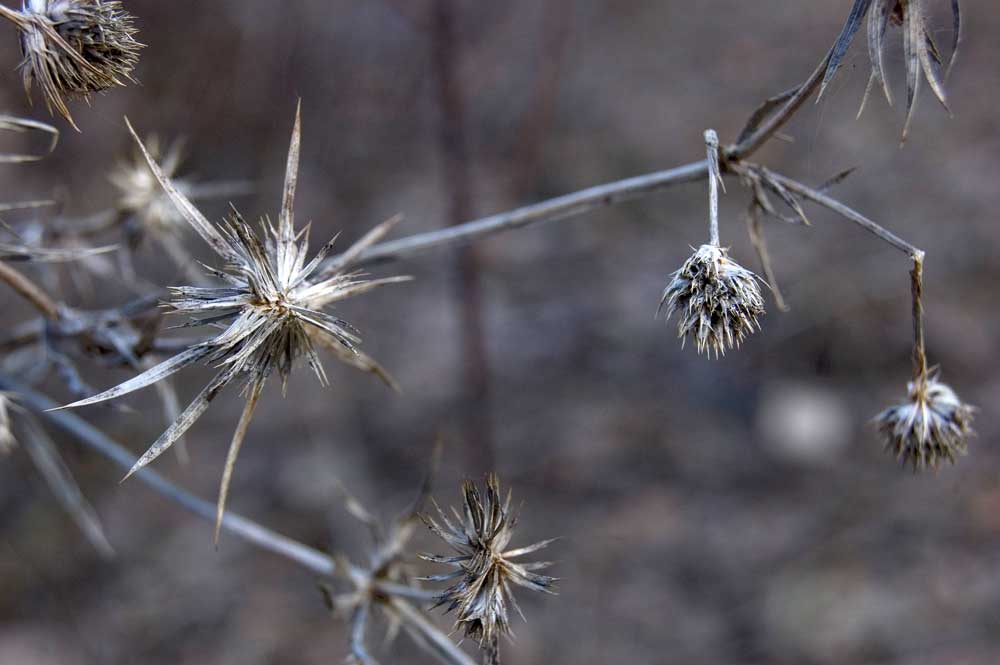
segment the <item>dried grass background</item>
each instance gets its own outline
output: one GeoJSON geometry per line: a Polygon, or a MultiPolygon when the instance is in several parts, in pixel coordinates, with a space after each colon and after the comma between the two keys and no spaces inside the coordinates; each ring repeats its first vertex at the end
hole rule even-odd
{"type": "MultiPolygon", "coordinates": [[[[841,198],[928,251],[925,291],[929,352],[962,397],[981,407],[970,455],[953,467],[915,477],[885,457],[869,417],[898,398],[910,372],[909,265],[903,255],[818,209],[809,230],[770,224],[771,252],[791,313],[770,308],[762,331],[722,362],[708,361],[674,342],[674,328],[652,318],[667,276],[705,237],[704,182],[580,218],[480,242],[493,394],[493,455],[463,439],[457,312],[450,283],[451,252],[426,254],[402,265],[417,281],[340,309],[366,332],[365,348],[393,372],[405,391],[398,397],[368,377],[327,362],[332,388],[320,390],[306,371],[293,376],[286,401],[270,386],[247,436],[229,506],[310,544],[360,554],[365,535],[339,505],[335,480],[389,515],[410,498],[439,433],[449,442],[435,496],[450,504],[461,477],[481,475],[488,457],[527,508],[519,532],[526,543],[559,534],[559,599],[523,598],[531,624],[514,623],[518,641],[504,650],[510,665],[623,663],[988,665],[1000,661],[1000,453],[996,451],[998,242],[996,169],[999,15],[992,0],[965,0],[966,40],[948,89],[955,118],[949,120],[926,93],[919,105],[906,149],[896,147],[903,113],[875,96],[861,121],[853,120],[870,70],[860,41],[821,103],[804,109],[788,129],[795,143],[774,142],[761,154],[770,166],[817,184],[847,166],[862,168],[837,190],[841,198]]],[[[71,213],[88,214],[113,203],[106,172],[131,146],[122,115],[143,132],[188,136],[191,168],[205,179],[251,179],[258,190],[238,205],[249,217],[275,212],[295,99],[302,96],[304,141],[297,213],[322,238],[342,228],[350,240],[397,211],[407,215],[401,232],[433,229],[448,218],[424,3],[407,1],[129,0],[147,45],[136,74],[142,83],[72,109],[83,134],[66,131],[55,155],[40,164],[3,168],[4,200],[59,196],[71,213]]],[[[504,3],[460,2],[461,63],[477,214],[700,158],[706,124],[730,140],[757,103],[807,77],[837,33],[851,3],[714,0],[695,2],[512,1],[504,3]]],[[[210,528],[131,481],[119,486],[117,469],[53,432],[120,555],[109,564],[90,550],[23,457],[0,464],[0,663],[35,665],[331,663],[346,654],[345,624],[329,619],[312,577],[225,534],[216,552],[210,528]]],[[[164,456],[159,470],[212,499],[241,400],[226,394],[190,432],[191,467],[164,456]]],[[[164,426],[153,393],[131,397],[132,415],[96,408],[80,413],[139,454],[164,426]]],[[[757,268],[741,217],[748,196],[733,181],[722,201],[722,240],[747,267],[757,268]]],[[[14,68],[20,57],[13,29],[5,28],[0,109],[29,114],[14,68]]],[[[96,293],[68,296],[72,304],[117,304],[129,296],[119,283],[101,283],[96,293]]],[[[139,268],[155,283],[174,283],[174,269],[151,252],[139,268]]],[[[380,658],[385,663],[427,663],[404,638],[380,658]]],[[[182,396],[193,396],[211,370],[197,370],[178,381],[182,396]]],[[[21,321],[29,312],[3,291],[4,320],[21,321]]],[[[944,35],[951,26],[945,3],[933,23],[944,35]]],[[[900,52],[892,51],[891,76],[901,90],[900,52]]],[[[226,203],[210,201],[202,210],[219,220],[226,203]]],[[[110,372],[94,381],[106,388],[126,375],[110,372]]],[[[417,547],[434,549],[429,533],[417,547]]]]}

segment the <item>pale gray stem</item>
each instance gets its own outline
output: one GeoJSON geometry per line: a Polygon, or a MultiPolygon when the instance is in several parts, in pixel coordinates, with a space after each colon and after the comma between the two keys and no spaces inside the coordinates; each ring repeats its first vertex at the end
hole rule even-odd
{"type": "MultiPolygon", "coordinates": [[[[372,246],[361,255],[356,264],[369,264],[400,259],[427,250],[473,240],[481,237],[536,224],[566,219],[665,189],[673,185],[701,180],[708,175],[708,160],[703,160],[674,168],[603,184],[548,200],[450,227],[382,243],[372,246]]],[[[336,261],[338,257],[332,257],[323,264],[336,261]]]]}
{"type": "Polygon", "coordinates": [[[715,247],[720,246],[719,227],[719,210],[718,206],[719,194],[719,186],[722,180],[719,162],[719,140],[716,131],[712,129],[708,129],[703,133],[707,151],[707,159],[709,167],[708,177],[709,183],[710,242],[715,247]]]}
{"type": "Polygon", "coordinates": [[[910,257],[923,257],[924,252],[918,248],[855,210],[817,190],[797,181],[772,171],[767,171],[769,176],[793,193],[824,207],[859,225],[910,257]]]}
{"type": "Polygon", "coordinates": [[[433,624],[418,610],[406,601],[398,598],[390,598],[388,604],[397,612],[399,617],[410,627],[426,639],[429,647],[440,660],[448,665],[477,665],[475,661],[463,651],[442,631],[433,624]]]}

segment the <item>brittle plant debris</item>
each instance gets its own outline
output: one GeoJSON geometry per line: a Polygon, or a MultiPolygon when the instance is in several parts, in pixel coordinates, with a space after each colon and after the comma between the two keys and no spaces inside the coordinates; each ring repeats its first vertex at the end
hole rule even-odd
{"type": "Polygon", "coordinates": [[[328,305],[367,292],[384,285],[406,281],[410,277],[393,277],[371,280],[351,267],[363,250],[387,234],[398,219],[389,220],[373,229],[331,263],[321,266],[336,238],[327,243],[307,264],[308,228],[296,233],[293,218],[300,146],[300,114],[297,110],[288,157],[283,200],[277,226],[262,218],[260,234],[235,210],[223,226],[213,226],[161,171],[129,123],[129,129],[156,177],[189,224],[225,262],[223,269],[210,270],[224,285],[212,287],[172,286],[172,310],[193,315],[189,325],[209,325],[224,329],[213,337],[197,344],[116,387],[61,408],[78,407],[113,399],[157,382],[196,362],[214,363],[220,371],[136,463],[126,477],[153,461],[191,427],[222,389],[238,379],[245,379],[243,390],[247,402],[230,445],[220,487],[215,535],[217,539],[233,467],[267,378],[276,371],[284,384],[297,361],[304,357],[323,386],[328,382],[314,345],[322,344],[343,362],[376,375],[393,385],[383,368],[357,348],[361,341],[358,331],[347,322],[322,310],[328,305]]]}
{"type": "Polygon", "coordinates": [[[934,375],[923,381],[918,380],[908,383],[908,397],[906,402],[889,408],[876,416],[876,423],[886,438],[885,450],[894,454],[905,464],[910,464],[914,471],[935,467],[944,460],[954,463],[956,456],[967,452],[967,440],[973,433],[972,424],[975,408],[962,402],[950,387],[938,381],[934,375]]]}
{"type": "Polygon", "coordinates": [[[516,559],[545,548],[555,539],[541,541],[523,548],[507,549],[518,519],[510,512],[511,492],[503,499],[497,475],[491,474],[487,477],[485,497],[470,480],[463,484],[464,507],[461,514],[452,507],[455,523],[435,504],[440,523],[430,516],[422,517],[432,532],[446,542],[458,554],[454,556],[423,555],[425,559],[454,567],[454,572],[424,579],[436,582],[458,580],[439,596],[436,606],[447,605],[446,612],[457,611],[456,628],[462,628],[466,636],[476,640],[485,653],[486,663],[499,663],[499,637],[512,635],[508,608],[513,607],[524,618],[511,589],[511,584],[537,591],[554,594],[555,578],[533,572],[551,566],[552,562],[516,563],[516,559]]]}
{"type": "Polygon", "coordinates": [[[0,14],[15,24],[21,34],[21,47],[24,58],[20,66],[25,88],[29,95],[33,84],[37,82],[50,112],[57,112],[76,128],[64,98],[88,97],[92,93],[101,92],[133,80],[131,74],[137,63],[142,44],[136,41],[134,19],[117,0],[25,0],[20,12],[0,6],[0,14]]]}
{"type": "Polygon", "coordinates": [[[959,0],[950,0],[953,19],[951,55],[946,71],[942,74],[943,58],[929,31],[924,0],[855,0],[850,16],[831,52],[819,94],[820,98],[842,64],[848,49],[866,16],[869,58],[871,65],[871,72],[859,115],[863,110],[874,84],[880,85],[889,104],[894,103],[886,73],[885,61],[886,35],[890,24],[901,26],[902,31],[907,93],[906,114],[902,136],[904,143],[907,138],[922,74],[943,107],[949,111],[943,80],[955,62],[961,39],[961,13],[959,0]]]}
{"type": "Polygon", "coordinates": [[[705,244],[698,248],[673,275],[662,296],[658,313],[666,304],[668,320],[675,312],[679,313],[678,334],[683,346],[689,336],[694,338],[698,353],[724,355],[727,348],[738,347],[747,336],[760,329],[758,318],[764,314],[764,301],[758,284],[760,278],[728,257],[727,249],[711,244],[705,244]]]}

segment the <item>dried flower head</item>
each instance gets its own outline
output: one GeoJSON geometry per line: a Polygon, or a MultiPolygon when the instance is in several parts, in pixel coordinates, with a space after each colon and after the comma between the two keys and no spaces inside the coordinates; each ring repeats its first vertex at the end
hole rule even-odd
{"type": "Polygon", "coordinates": [[[926,81],[945,110],[950,112],[943,83],[946,73],[953,66],[961,40],[961,16],[959,0],[952,0],[950,4],[953,16],[951,55],[947,68],[929,29],[924,0],[855,0],[851,13],[831,53],[820,91],[821,96],[843,62],[850,45],[866,15],[869,57],[872,69],[859,114],[863,111],[872,88],[877,84],[881,87],[889,104],[894,102],[886,75],[885,58],[886,35],[890,25],[901,26],[906,74],[907,104],[902,139],[906,140],[912,118],[915,101],[922,77],[926,81]]]}
{"type": "Polygon", "coordinates": [[[144,46],[135,40],[134,19],[117,0],[25,0],[21,13],[5,8],[0,12],[17,26],[21,33],[21,46],[24,58],[20,66],[26,91],[30,94],[31,87],[37,81],[50,112],[56,111],[76,127],[63,98],[87,97],[91,93],[104,91],[132,80],[131,73],[137,63],[139,51],[144,46]]]}
{"type": "Polygon", "coordinates": [[[909,463],[915,471],[935,467],[944,460],[954,463],[956,455],[967,453],[967,440],[974,433],[971,427],[975,408],[962,402],[950,387],[938,381],[936,376],[929,376],[924,381],[916,380],[908,384],[908,401],[887,409],[876,416],[875,421],[886,439],[885,449],[892,452],[905,464],[909,463]]]}
{"type": "MultiPolygon", "coordinates": [[[[119,192],[116,221],[122,222],[127,241],[122,248],[123,272],[128,276],[134,276],[132,252],[148,239],[154,242],[190,280],[197,284],[205,283],[204,274],[196,268],[197,264],[182,242],[184,234],[191,230],[184,217],[165,192],[149,167],[141,151],[136,150],[130,158],[119,161],[109,174],[109,179],[119,192]]],[[[178,179],[177,174],[183,162],[183,141],[175,141],[163,149],[157,137],[153,136],[146,139],[146,148],[166,178],[170,179],[176,189],[192,201],[246,194],[251,190],[247,183],[239,182],[198,183],[188,179],[178,179]]]]}
{"type": "Polygon", "coordinates": [[[717,357],[729,348],[738,347],[747,336],[760,329],[758,318],[764,314],[764,301],[758,284],[760,278],[728,257],[727,250],[711,243],[699,247],[689,259],[675,272],[661,299],[660,309],[667,305],[667,319],[679,311],[678,336],[684,345],[688,336],[694,337],[698,352],[709,354],[714,350],[717,357]]]}
{"type": "Polygon", "coordinates": [[[524,618],[511,589],[511,584],[546,593],[554,593],[555,578],[537,574],[533,572],[550,566],[552,562],[516,563],[516,559],[544,548],[554,540],[545,540],[523,548],[507,549],[516,525],[516,517],[510,512],[511,494],[502,497],[498,478],[492,474],[487,478],[485,498],[470,480],[463,485],[464,509],[462,514],[453,508],[455,523],[437,506],[440,523],[430,516],[423,516],[427,526],[456,552],[458,556],[441,556],[425,555],[425,559],[455,567],[452,573],[426,578],[430,581],[458,580],[440,595],[436,606],[447,605],[447,612],[457,611],[456,626],[462,628],[466,636],[475,639],[485,651],[489,663],[499,663],[499,636],[512,634],[508,610],[511,606],[524,618]]]}
{"type": "Polygon", "coordinates": [[[333,244],[332,239],[307,263],[308,229],[296,232],[293,219],[300,143],[300,117],[297,112],[288,158],[283,203],[276,227],[264,218],[258,231],[234,211],[223,227],[214,227],[168,179],[128,125],[155,176],[190,225],[224,261],[223,268],[211,271],[223,284],[209,287],[180,286],[170,288],[173,298],[169,305],[174,311],[191,315],[190,325],[210,325],[222,331],[116,387],[63,408],[76,407],[112,399],[155,383],[196,362],[211,363],[220,369],[217,375],[136,463],[128,475],[145,466],[167,449],[200,417],[220,391],[234,381],[243,380],[246,405],[230,446],[219,493],[216,537],[222,516],[232,470],[252,415],[267,379],[276,372],[284,385],[295,363],[304,358],[324,386],[328,381],[314,346],[319,343],[349,365],[373,373],[392,385],[386,372],[358,348],[361,342],[358,331],[347,322],[323,310],[326,306],[388,284],[406,281],[409,277],[394,277],[372,280],[352,268],[362,251],[387,233],[397,220],[390,220],[375,228],[336,259],[323,263],[333,244]]]}

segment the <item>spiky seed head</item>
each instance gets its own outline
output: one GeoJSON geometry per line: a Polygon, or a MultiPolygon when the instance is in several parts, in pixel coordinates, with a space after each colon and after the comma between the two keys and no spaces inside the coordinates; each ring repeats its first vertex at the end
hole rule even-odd
{"type": "Polygon", "coordinates": [[[456,569],[452,573],[425,579],[433,581],[458,580],[440,595],[436,606],[447,605],[447,612],[456,611],[456,628],[462,628],[466,636],[476,640],[486,652],[488,663],[498,662],[499,636],[512,634],[508,609],[512,607],[523,617],[512,592],[511,584],[546,593],[554,593],[555,578],[532,572],[550,566],[551,562],[519,563],[515,559],[546,547],[552,540],[542,541],[523,548],[508,549],[517,520],[510,510],[511,494],[502,495],[498,478],[492,474],[487,478],[485,497],[470,480],[463,485],[464,506],[461,514],[453,508],[454,523],[438,506],[437,511],[440,522],[429,516],[423,518],[430,529],[454,550],[458,556],[438,556],[424,555],[425,559],[451,566],[456,569]]]}
{"type": "Polygon", "coordinates": [[[258,231],[236,212],[220,228],[212,224],[164,172],[126,120],[129,129],[154,177],[185,220],[222,259],[222,268],[209,271],[222,282],[218,285],[173,287],[170,307],[191,317],[190,325],[210,325],[222,331],[113,388],[61,408],[70,408],[103,402],[152,385],[197,362],[215,363],[219,372],[131,468],[129,475],[149,464],[173,444],[190,428],[222,390],[234,382],[244,381],[245,406],[231,442],[222,478],[217,509],[216,534],[218,538],[233,468],[266,381],[276,371],[285,382],[296,363],[304,357],[323,384],[327,381],[315,347],[322,344],[343,362],[372,373],[393,385],[385,370],[358,348],[361,340],[356,328],[325,310],[330,305],[385,285],[410,280],[406,276],[370,280],[355,267],[363,251],[386,235],[400,218],[381,223],[335,259],[324,262],[333,245],[333,239],[308,260],[308,228],[296,231],[294,223],[294,202],[297,185],[301,135],[301,116],[297,110],[287,161],[284,194],[276,225],[264,217],[258,231]]]}
{"type": "Polygon", "coordinates": [[[678,334],[683,346],[689,336],[695,340],[698,353],[724,355],[726,349],[739,346],[747,336],[760,329],[758,318],[764,314],[764,302],[759,285],[760,278],[728,257],[727,249],[709,244],[700,246],[673,275],[661,298],[660,309],[666,306],[668,320],[676,311],[679,315],[678,334]]]}
{"type": "Polygon", "coordinates": [[[950,387],[931,376],[922,381],[918,380],[908,384],[908,398],[906,402],[889,408],[877,415],[875,421],[886,440],[885,449],[893,454],[905,464],[910,464],[914,471],[935,467],[945,460],[954,463],[956,456],[967,452],[967,441],[973,435],[972,424],[975,408],[961,401],[955,392],[950,387]]]}
{"type": "MultiPolygon", "coordinates": [[[[108,179],[119,192],[118,206],[120,210],[138,217],[146,229],[155,232],[178,232],[185,224],[183,217],[165,193],[139,150],[135,150],[131,158],[118,161],[109,174],[108,179]]],[[[153,136],[147,139],[146,146],[150,154],[159,164],[165,177],[174,178],[183,160],[182,143],[176,142],[163,149],[157,137],[153,136]]],[[[183,191],[185,187],[184,183],[174,180],[175,185],[183,191]]]]}
{"type": "Polygon", "coordinates": [[[92,93],[104,91],[132,80],[131,74],[137,63],[142,44],[136,41],[134,19],[117,0],[25,0],[20,17],[16,22],[21,32],[21,46],[24,58],[20,66],[26,91],[30,94],[33,83],[37,82],[50,112],[57,112],[73,125],[72,118],[64,100],[87,96],[92,93]]]}

